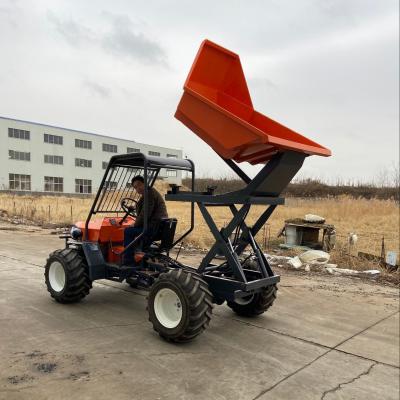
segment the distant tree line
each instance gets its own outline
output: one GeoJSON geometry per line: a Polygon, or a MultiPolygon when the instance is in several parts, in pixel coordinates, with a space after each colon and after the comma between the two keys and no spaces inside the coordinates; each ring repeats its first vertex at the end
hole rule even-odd
{"type": "MultiPolygon", "coordinates": [[[[305,179],[291,182],[282,194],[283,196],[307,198],[319,197],[317,198],[334,197],[346,195],[356,198],[377,199],[390,199],[399,201],[399,186],[383,186],[372,183],[368,184],[362,183],[338,183],[334,185],[328,184],[316,179],[305,179]]],[[[215,194],[233,191],[240,189],[244,187],[243,181],[236,179],[222,178],[218,179],[208,178],[200,178],[196,180],[196,191],[207,191],[207,187],[216,187],[215,194]]],[[[190,187],[191,183],[190,179],[186,178],[182,182],[184,186],[190,187]]]]}

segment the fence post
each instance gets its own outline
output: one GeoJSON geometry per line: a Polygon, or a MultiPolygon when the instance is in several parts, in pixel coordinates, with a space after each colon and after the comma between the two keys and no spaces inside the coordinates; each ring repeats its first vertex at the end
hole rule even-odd
{"type": "Polygon", "coordinates": [[[266,226],[264,223],[263,227],[262,242],[263,251],[267,250],[266,249],[266,226]]]}
{"type": "Polygon", "coordinates": [[[50,223],[51,221],[50,206],[49,204],[48,209],[48,219],[50,223]]]}
{"type": "Polygon", "coordinates": [[[269,249],[270,235],[270,227],[268,223],[265,223],[263,227],[263,247],[264,251],[267,251],[269,249]]]}
{"type": "Polygon", "coordinates": [[[386,251],[385,246],[385,239],[383,234],[382,238],[381,247],[381,257],[382,261],[385,261],[385,255],[386,251]]]}

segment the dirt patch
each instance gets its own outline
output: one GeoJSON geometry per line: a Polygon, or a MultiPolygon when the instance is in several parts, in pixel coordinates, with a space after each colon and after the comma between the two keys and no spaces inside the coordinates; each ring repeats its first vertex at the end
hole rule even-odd
{"type": "Polygon", "coordinates": [[[33,359],[34,358],[38,357],[42,357],[48,353],[44,353],[37,350],[35,350],[31,353],[25,355],[27,356],[25,357],[33,359]]]}
{"type": "Polygon", "coordinates": [[[83,355],[76,355],[75,358],[75,362],[79,364],[80,364],[85,360],[85,356],[83,355]]]}
{"type": "Polygon", "coordinates": [[[16,385],[28,382],[34,380],[34,377],[27,375],[14,375],[16,376],[11,376],[7,378],[7,380],[10,384],[15,385],[16,385]]]}
{"type": "Polygon", "coordinates": [[[11,231],[16,231],[19,230],[15,227],[4,226],[0,226],[0,230],[11,231]]]}
{"type": "Polygon", "coordinates": [[[55,371],[57,367],[57,364],[55,363],[36,363],[38,364],[34,364],[38,371],[44,373],[51,373],[55,371]]]}
{"type": "Polygon", "coordinates": [[[66,378],[74,381],[82,380],[86,380],[86,381],[90,379],[90,373],[87,371],[79,371],[81,372],[72,373],[66,378]]]}

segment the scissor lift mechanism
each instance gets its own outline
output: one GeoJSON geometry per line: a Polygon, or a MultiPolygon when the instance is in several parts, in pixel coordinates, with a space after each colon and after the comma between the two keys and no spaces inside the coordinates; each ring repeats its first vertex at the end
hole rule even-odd
{"type": "MultiPolygon", "coordinates": [[[[219,195],[191,192],[171,193],[166,195],[167,201],[175,201],[196,203],[200,210],[204,219],[215,239],[215,243],[201,262],[198,272],[203,275],[215,297],[221,301],[226,300],[231,301],[257,291],[264,287],[276,284],[280,278],[274,274],[255,237],[259,231],[271,216],[277,205],[284,204],[284,198],[278,196],[301,167],[306,155],[289,151],[282,153],[276,154],[252,180],[242,170],[239,174],[246,184],[243,189],[233,192],[219,195]],[[222,206],[229,207],[232,214],[232,220],[222,229],[218,228],[208,209],[208,207],[222,206]],[[245,271],[239,258],[244,250],[249,244],[259,265],[259,271],[245,271]],[[230,269],[235,279],[224,277],[220,267],[211,263],[216,254],[223,254],[230,269]],[[251,228],[246,224],[245,219],[249,212],[252,205],[262,205],[266,207],[251,228]],[[234,242],[230,239],[235,229],[241,236],[236,235],[234,242]],[[249,280],[249,274],[253,278],[249,280]]],[[[238,167],[229,160],[224,160],[236,171],[238,167]]]]}

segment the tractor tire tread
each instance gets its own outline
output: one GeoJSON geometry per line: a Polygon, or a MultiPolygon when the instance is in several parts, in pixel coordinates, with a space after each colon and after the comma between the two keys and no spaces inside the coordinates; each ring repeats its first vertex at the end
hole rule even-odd
{"type": "Polygon", "coordinates": [[[241,316],[248,317],[257,316],[262,314],[268,310],[273,304],[276,298],[276,295],[278,288],[276,284],[264,289],[260,292],[255,294],[253,299],[250,303],[246,304],[239,304],[235,302],[231,301],[227,302],[228,307],[229,307],[237,314],[241,316]]]}
{"type": "Polygon", "coordinates": [[[92,285],[87,272],[87,267],[82,256],[74,249],[64,248],[66,249],[60,249],[52,252],[47,260],[45,267],[45,280],[47,288],[51,296],[59,303],[74,303],[79,301],[89,294],[92,285]],[[53,261],[58,261],[63,265],[66,276],[66,287],[59,293],[52,290],[48,275],[50,266],[53,261]]]}
{"type": "MultiPolygon", "coordinates": [[[[207,283],[199,276],[192,272],[187,271],[183,269],[174,269],[162,274],[153,286],[156,291],[158,283],[162,285],[169,281],[178,286],[184,294],[187,301],[188,311],[189,315],[186,322],[180,331],[172,334],[163,330],[156,321],[153,321],[152,313],[149,312],[149,319],[153,324],[153,328],[158,332],[160,336],[169,341],[180,343],[192,340],[206,329],[209,324],[212,314],[213,303],[212,302],[212,295],[208,288],[207,283]]],[[[149,301],[149,310],[152,308],[149,301]]],[[[150,294],[149,300],[153,297],[150,294]]]]}

